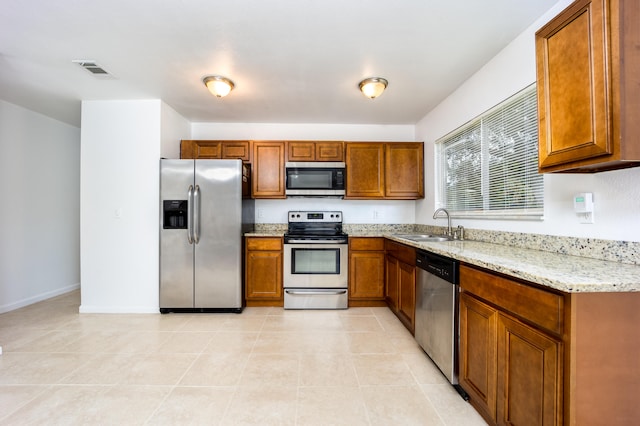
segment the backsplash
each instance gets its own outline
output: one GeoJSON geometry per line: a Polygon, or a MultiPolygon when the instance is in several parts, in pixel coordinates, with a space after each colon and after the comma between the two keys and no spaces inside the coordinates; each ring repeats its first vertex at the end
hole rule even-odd
{"type": "MultiPolygon", "coordinates": [[[[632,242],[584,238],[508,232],[470,229],[465,229],[465,239],[469,240],[485,242],[570,255],[631,264],[640,265],[640,242],[632,242]]],[[[344,231],[348,234],[364,236],[374,236],[387,234],[414,233],[434,234],[439,235],[444,233],[445,227],[425,225],[399,224],[343,224],[344,231]]],[[[255,231],[265,233],[285,233],[287,229],[287,224],[255,224],[255,231]]]]}

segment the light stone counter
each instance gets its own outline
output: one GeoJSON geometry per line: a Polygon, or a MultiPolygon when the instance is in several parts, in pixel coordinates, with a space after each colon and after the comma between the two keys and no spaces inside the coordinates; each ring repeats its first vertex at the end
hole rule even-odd
{"type": "MultiPolygon", "coordinates": [[[[344,230],[352,237],[384,237],[411,246],[454,258],[462,262],[566,292],[578,293],[613,292],[640,292],[640,243],[553,236],[492,231],[466,230],[467,240],[463,241],[417,243],[393,235],[416,233],[442,234],[443,228],[423,225],[399,224],[344,224],[344,230]]],[[[281,237],[286,232],[287,224],[256,224],[256,230],[244,236],[269,237],[281,237]]]]}
{"type": "Polygon", "coordinates": [[[462,262],[566,292],[625,292],[640,291],[640,266],[636,265],[562,254],[490,243],[471,241],[432,242],[418,243],[396,237],[391,234],[383,235],[392,240],[432,252],[457,259],[462,262]]]}

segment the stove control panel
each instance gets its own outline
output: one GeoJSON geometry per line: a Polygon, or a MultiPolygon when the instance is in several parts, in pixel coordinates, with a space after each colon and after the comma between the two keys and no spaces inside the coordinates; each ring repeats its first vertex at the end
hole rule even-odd
{"type": "Polygon", "coordinates": [[[296,222],[319,223],[330,222],[335,223],[337,222],[342,223],[342,212],[338,211],[288,211],[288,223],[296,222]]]}

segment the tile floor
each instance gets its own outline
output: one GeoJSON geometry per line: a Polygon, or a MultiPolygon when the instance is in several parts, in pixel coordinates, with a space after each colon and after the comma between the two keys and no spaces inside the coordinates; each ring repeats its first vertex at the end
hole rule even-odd
{"type": "Polygon", "coordinates": [[[486,424],[468,403],[464,402],[417,345],[410,334],[387,308],[354,308],[344,311],[285,311],[280,308],[248,308],[241,314],[170,314],[166,315],[78,314],[79,292],[71,293],[0,315],[0,425],[51,424],[184,425],[188,424],[223,425],[480,425],[486,424]]]}

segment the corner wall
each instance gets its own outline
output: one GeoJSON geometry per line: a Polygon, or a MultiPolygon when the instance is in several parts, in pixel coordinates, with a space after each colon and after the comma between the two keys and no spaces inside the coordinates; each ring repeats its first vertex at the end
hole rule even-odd
{"type": "MultiPolygon", "coordinates": [[[[454,220],[454,225],[462,225],[469,228],[575,237],[583,237],[627,241],[640,241],[640,228],[637,224],[640,217],[640,168],[585,175],[581,174],[544,174],[545,196],[545,221],[470,220],[466,219],[454,220]],[[580,192],[590,192],[594,194],[595,224],[581,224],[573,210],[573,195],[580,192]]],[[[434,162],[434,141],[452,131],[508,97],[536,81],[535,56],[535,32],[542,26],[570,4],[570,0],[561,0],[558,4],[533,24],[446,99],[424,117],[416,126],[416,138],[425,141],[425,182],[436,182],[434,162]]],[[[443,226],[442,220],[435,221],[431,218],[436,207],[435,184],[426,185],[426,197],[416,204],[416,223],[443,226]]]]}
{"type": "Polygon", "coordinates": [[[0,189],[3,205],[0,211],[0,314],[80,288],[80,240],[79,217],[80,200],[79,196],[80,178],[80,129],[4,101],[0,101],[0,189]]]}

